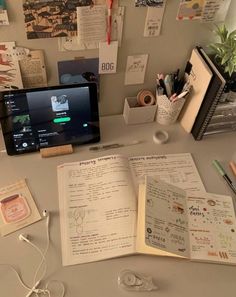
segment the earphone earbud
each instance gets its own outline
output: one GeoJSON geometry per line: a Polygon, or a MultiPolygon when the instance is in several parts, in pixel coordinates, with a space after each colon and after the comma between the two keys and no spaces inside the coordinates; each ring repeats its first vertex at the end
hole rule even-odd
{"type": "Polygon", "coordinates": [[[42,212],[43,217],[47,217],[49,215],[47,211],[48,210],[43,210],[43,214],[42,212]]]}
{"type": "Polygon", "coordinates": [[[29,238],[28,240],[28,235],[20,234],[19,237],[20,242],[21,241],[30,242],[29,238]]]}

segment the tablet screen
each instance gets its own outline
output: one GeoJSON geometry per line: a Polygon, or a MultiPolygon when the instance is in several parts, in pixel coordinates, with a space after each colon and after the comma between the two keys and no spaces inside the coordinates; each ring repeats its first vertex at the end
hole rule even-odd
{"type": "Polygon", "coordinates": [[[97,97],[97,89],[95,83],[87,83],[83,84],[64,85],[32,89],[12,90],[2,92],[0,102],[1,124],[7,152],[9,155],[13,155],[37,150],[43,148],[67,144],[83,144],[91,142],[96,142],[100,140],[99,119],[97,97]]]}

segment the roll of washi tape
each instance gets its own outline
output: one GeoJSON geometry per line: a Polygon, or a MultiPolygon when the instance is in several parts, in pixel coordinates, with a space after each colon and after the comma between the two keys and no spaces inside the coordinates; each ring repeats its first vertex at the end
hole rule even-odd
{"type": "Polygon", "coordinates": [[[169,136],[167,132],[163,130],[158,130],[154,133],[153,137],[153,141],[157,144],[163,144],[167,142],[169,138],[169,136]]]}
{"type": "Polygon", "coordinates": [[[142,106],[146,106],[153,105],[155,104],[155,100],[156,100],[154,96],[151,91],[147,90],[141,90],[137,95],[137,100],[139,105],[142,106]]]}

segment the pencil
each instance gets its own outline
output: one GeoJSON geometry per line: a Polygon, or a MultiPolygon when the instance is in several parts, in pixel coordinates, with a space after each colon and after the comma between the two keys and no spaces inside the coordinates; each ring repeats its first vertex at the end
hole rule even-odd
{"type": "Polygon", "coordinates": [[[224,179],[234,193],[236,194],[236,188],[233,184],[231,180],[226,173],[219,162],[220,161],[215,160],[212,162],[215,167],[220,174],[224,179]]]}

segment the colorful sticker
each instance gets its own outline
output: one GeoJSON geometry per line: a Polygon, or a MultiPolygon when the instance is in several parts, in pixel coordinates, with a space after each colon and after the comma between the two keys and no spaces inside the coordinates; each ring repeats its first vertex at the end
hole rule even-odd
{"type": "Polygon", "coordinates": [[[4,199],[0,202],[1,214],[3,219],[6,224],[10,223],[17,222],[24,219],[30,215],[30,209],[24,197],[20,194],[15,194],[4,199]]]}

